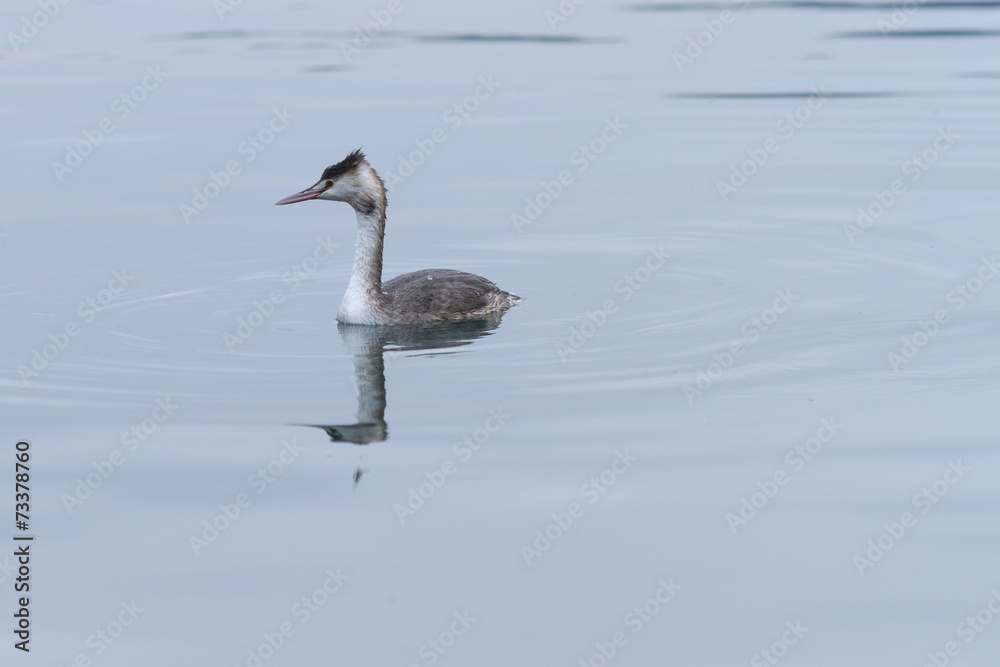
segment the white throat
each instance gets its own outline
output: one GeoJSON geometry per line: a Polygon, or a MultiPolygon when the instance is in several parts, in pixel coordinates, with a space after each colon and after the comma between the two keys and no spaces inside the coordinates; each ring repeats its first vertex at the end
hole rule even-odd
{"type": "Polygon", "coordinates": [[[382,324],[380,304],[382,296],[381,286],[382,260],[384,229],[384,200],[378,205],[362,209],[356,208],[357,224],[357,234],[355,258],[351,277],[339,310],[337,318],[340,322],[359,324],[382,324]]]}

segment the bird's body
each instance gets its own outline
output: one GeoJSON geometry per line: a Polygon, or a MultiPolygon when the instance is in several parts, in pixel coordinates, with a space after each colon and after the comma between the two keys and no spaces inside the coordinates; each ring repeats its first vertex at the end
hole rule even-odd
{"type": "Polygon", "coordinates": [[[385,220],[386,196],[383,182],[360,151],[355,151],[341,162],[327,168],[314,186],[282,200],[277,204],[286,204],[313,199],[324,199],[349,203],[356,212],[358,227],[356,252],[352,275],[336,318],[342,323],[377,325],[430,323],[484,318],[504,311],[519,302],[521,298],[504,291],[485,278],[469,273],[446,269],[428,269],[405,274],[383,283],[381,278],[385,220]]]}

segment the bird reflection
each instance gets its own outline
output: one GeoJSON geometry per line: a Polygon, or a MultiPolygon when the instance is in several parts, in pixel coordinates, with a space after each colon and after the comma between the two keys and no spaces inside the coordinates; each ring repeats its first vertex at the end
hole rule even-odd
{"type": "MultiPolygon", "coordinates": [[[[388,428],[385,418],[386,400],[385,369],[388,362],[400,355],[417,356],[455,353],[446,350],[471,344],[475,340],[491,334],[498,327],[502,314],[485,319],[443,323],[375,326],[338,323],[338,330],[345,345],[353,356],[354,381],[357,391],[357,410],[355,424],[312,424],[306,425],[324,430],[333,442],[344,442],[362,445],[387,440],[388,428]]],[[[359,467],[354,475],[355,486],[366,471],[359,467]]]]}

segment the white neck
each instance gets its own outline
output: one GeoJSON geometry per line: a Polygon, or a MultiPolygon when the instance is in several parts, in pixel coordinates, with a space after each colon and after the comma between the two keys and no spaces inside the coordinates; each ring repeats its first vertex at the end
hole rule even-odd
{"type": "Polygon", "coordinates": [[[342,322],[362,324],[379,324],[379,306],[382,299],[382,260],[385,217],[384,200],[375,205],[361,208],[355,208],[357,220],[357,236],[355,257],[352,274],[338,314],[338,319],[342,322]]]}

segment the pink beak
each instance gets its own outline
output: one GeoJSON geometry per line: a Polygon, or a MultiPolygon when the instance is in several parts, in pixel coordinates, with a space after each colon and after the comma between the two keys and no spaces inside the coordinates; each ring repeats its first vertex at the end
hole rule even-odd
{"type": "Polygon", "coordinates": [[[284,205],[315,199],[319,197],[325,189],[318,189],[310,188],[284,198],[275,203],[275,205],[284,205]]]}

